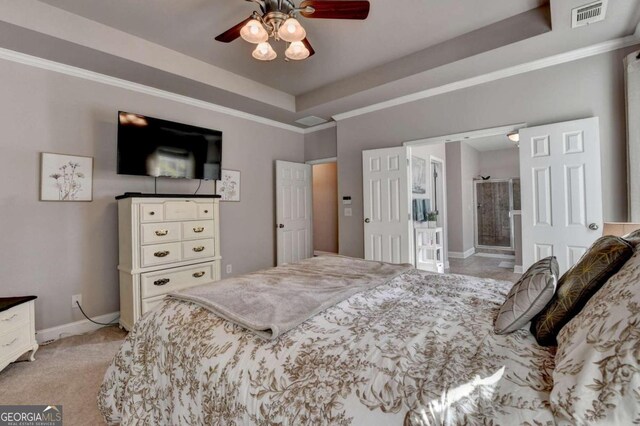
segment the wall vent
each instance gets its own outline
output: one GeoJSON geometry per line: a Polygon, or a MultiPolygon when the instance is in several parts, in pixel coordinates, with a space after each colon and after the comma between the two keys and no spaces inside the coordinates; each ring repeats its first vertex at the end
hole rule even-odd
{"type": "Polygon", "coordinates": [[[600,0],[572,9],[572,28],[576,28],[604,20],[606,12],[607,4],[607,0],[600,0]]]}

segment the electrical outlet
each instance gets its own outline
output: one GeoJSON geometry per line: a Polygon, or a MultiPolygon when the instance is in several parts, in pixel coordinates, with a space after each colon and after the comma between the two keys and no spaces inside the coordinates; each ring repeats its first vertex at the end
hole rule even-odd
{"type": "Polygon", "coordinates": [[[74,294],[76,295],[72,295],[71,300],[72,304],[72,308],[78,308],[78,306],[76,303],[76,302],[82,305],[82,295],[80,294],[74,294]]]}
{"type": "Polygon", "coordinates": [[[232,266],[233,265],[230,264],[226,265],[226,272],[227,274],[231,274],[232,272],[232,266]]]}

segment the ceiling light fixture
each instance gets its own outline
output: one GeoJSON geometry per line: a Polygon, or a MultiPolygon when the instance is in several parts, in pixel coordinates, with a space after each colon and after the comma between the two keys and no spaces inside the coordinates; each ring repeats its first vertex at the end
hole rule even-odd
{"type": "Polygon", "coordinates": [[[263,42],[258,44],[255,50],[253,51],[252,56],[256,59],[263,61],[270,61],[276,58],[277,54],[268,42],[263,42]]]}
{"type": "Polygon", "coordinates": [[[310,56],[310,52],[301,41],[294,41],[288,47],[285,52],[286,57],[292,60],[303,60],[310,56]]]}
{"type": "Polygon", "coordinates": [[[512,141],[513,142],[518,143],[520,139],[520,136],[518,131],[514,131],[507,134],[508,139],[512,141]]]}
{"type": "Polygon", "coordinates": [[[250,43],[258,45],[251,55],[255,58],[264,61],[270,61],[277,57],[276,53],[268,42],[269,38],[273,38],[276,42],[282,40],[290,43],[285,52],[285,60],[303,60],[315,54],[314,50],[306,38],[306,31],[296,18],[298,14],[306,18],[325,19],[342,19],[363,20],[367,18],[370,10],[370,3],[366,0],[303,0],[298,7],[293,0],[247,0],[258,5],[261,13],[254,11],[250,17],[216,37],[217,41],[228,43],[240,37],[250,43]]]}

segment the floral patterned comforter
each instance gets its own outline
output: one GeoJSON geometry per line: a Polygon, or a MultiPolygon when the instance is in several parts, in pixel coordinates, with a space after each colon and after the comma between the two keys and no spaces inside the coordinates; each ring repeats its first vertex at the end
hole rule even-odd
{"type": "Polygon", "coordinates": [[[490,425],[552,425],[554,421],[549,406],[554,361],[552,349],[539,347],[527,329],[504,336],[493,334],[493,320],[512,283],[455,275],[438,275],[412,270],[383,285],[356,295],[326,310],[274,340],[266,340],[189,302],[169,299],[141,319],[129,335],[107,371],[98,396],[99,409],[109,423],[168,425],[403,425],[477,424],[490,425]]]}

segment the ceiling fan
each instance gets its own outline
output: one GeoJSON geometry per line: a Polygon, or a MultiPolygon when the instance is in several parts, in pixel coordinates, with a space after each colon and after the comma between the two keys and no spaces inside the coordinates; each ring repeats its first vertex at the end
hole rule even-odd
{"type": "Polygon", "coordinates": [[[303,60],[314,54],[314,50],[306,37],[306,32],[296,18],[298,14],[306,18],[317,19],[342,19],[363,20],[368,17],[370,6],[369,1],[361,0],[303,0],[297,8],[293,0],[245,0],[259,5],[260,12],[254,11],[248,18],[216,37],[217,41],[228,43],[240,37],[249,42],[258,45],[251,55],[258,60],[269,61],[275,59],[277,54],[269,43],[269,38],[273,38],[277,41],[283,40],[289,43],[285,53],[285,60],[303,60]]]}

